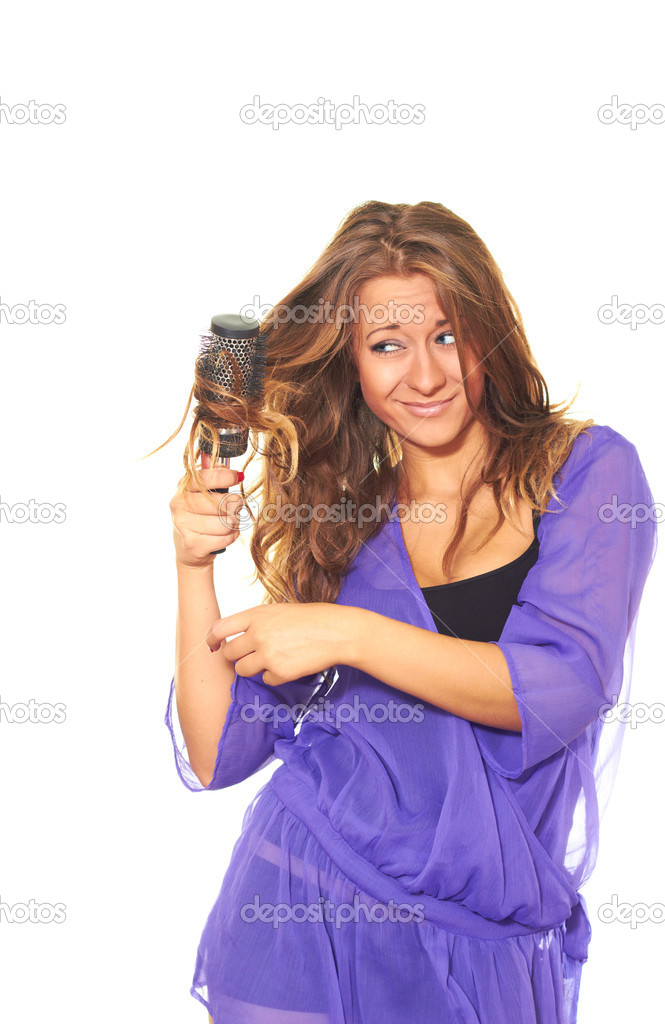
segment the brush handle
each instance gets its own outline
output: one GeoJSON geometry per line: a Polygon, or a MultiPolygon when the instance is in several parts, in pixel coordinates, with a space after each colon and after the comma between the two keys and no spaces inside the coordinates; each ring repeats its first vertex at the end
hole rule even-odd
{"type": "MultiPolygon", "coordinates": [[[[222,466],[229,469],[230,458],[226,457],[221,459],[217,461],[217,466],[222,466]]],[[[216,493],[228,493],[230,488],[212,488],[210,489],[216,493]]],[[[211,553],[215,555],[220,554],[225,552],[226,548],[222,548],[215,551],[211,553]]]]}

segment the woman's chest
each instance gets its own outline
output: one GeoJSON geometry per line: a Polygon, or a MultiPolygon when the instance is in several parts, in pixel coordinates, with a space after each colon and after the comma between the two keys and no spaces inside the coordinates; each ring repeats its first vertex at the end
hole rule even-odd
{"type": "Polygon", "coordinates": [[[532,511],[526,502],[522,500],[517,505],[516,515],[514,521],[504,520],[491,540],[485,541],[495,524],[497,515],[494,508],[480,512],[470,512],[465,533],[455,553],[453,575],[445,576],[441,567],[444,553],[452,538],[455,527],[456,509],[449,509],[446,521],[442,523],[421,523],[406,518],[401,524],[402,537],[416,581],[420,587],[436,586],[469,578],[503,567],[526,552],[534,541],[532,511]]]}

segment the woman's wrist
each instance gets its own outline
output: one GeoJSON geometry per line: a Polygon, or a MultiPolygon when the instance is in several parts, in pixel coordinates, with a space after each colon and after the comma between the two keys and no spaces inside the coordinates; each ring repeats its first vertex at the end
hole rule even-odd
{"type": "Polygon", "coordinates": [[[208,580],[214,578],[214,562],[203,565],[190,565],[181,562],[176,559],[176,569],[178,580],[195,580],[199,579],[208,580]]]}
{"type": "Polygon", "coordinates": [[[359,667],[362,657],[369,624],[368,620],[372,614],[369,610],[361,607],[338,605],[342,616],[342,636],[337,663],[349,665],[351,667],[359,667]]]}

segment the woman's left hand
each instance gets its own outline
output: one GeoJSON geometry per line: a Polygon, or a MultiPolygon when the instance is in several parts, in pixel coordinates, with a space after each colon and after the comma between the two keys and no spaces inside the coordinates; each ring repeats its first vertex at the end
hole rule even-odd
{"type": "Polygon", "coordinates": [[[326,602],[280,602],[256,606],[235,614],[218,619],[205,635],[210,651],[218,651],[222,647],[225,657],[234,662],[237,674],[248,677],[263,672],[263,681],[272,687],[321,671],[337,664],[350,664],[349,655],[356,637],[358,609],[326,602]]]}

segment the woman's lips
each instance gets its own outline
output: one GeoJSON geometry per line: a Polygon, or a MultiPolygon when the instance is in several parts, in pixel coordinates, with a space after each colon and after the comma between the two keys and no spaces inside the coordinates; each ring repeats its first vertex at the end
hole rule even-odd
{"type": "Polygon", "coordinates": [[[435,404],[401,403],[415,415],[421,417],[427,417],[436,415],[448,407],[453,400],[455,396],[453,396],[447,400],[435,404]]]}

